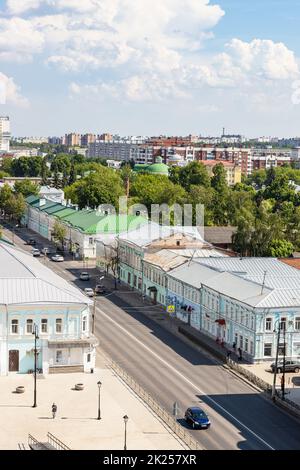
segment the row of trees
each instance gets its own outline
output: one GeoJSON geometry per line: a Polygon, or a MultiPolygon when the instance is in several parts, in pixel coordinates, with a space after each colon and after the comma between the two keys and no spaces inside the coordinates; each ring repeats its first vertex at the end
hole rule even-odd
{"type": "MultiPolygon", "coordinates": [[[[102,204],[111,204],[117,208],[120,196],[128,195],[130,204],[137,203],[143,204],[150,210],[152,204],[191,204],[194,210],[193,214],[195,223],[195,209],[198,203],[205,205],[205,225],[217,226],[232,225],[238,227],[234,239],[234,247],[241,255],[258,256],[288,256],[295,250],[300,250],[300,194],[296,185],[300,183],[300,170],[288,166],[275,169],[257,171],[233,187],[228,187],[225,169],[222,164],[217,164],[213,169],[213,174],[209,175],[205,166],[200,162],[192,162],[183,168],[171,167],[169,176],[135,173],[132,164],[124,164],[119,172],[106,167],[101,160],[88,160],[80,155],[69,155],[58,153],[44,157],[21,158],[4,164],[0,170],[16,176],[41,176],[46,184],[52,177],[52,184],[57,187],[64,187],[65,197],[82,208],[87,206],[95,208],[102,204]]],[[[7,214],[12,213],[12,196],[20,206],[20,197],[38,193],[38,187],[29,181],[17,182],[14,191],[5,189],[6,194],[10,191],[10,201],[4,210],[7,214]]],[[[0,201],[1,209],[4,204],[0,201]]]]}

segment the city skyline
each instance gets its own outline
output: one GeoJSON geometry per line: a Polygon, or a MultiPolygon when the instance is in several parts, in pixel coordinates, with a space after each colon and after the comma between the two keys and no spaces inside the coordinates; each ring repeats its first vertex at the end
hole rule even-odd
{"type": "Polygon", "coordinates": [[[300,5],[291,0],[284,3],[272,0],[247,4],[231,0],[166,0],[155,3],[144,0],[137,5],[133,0],[91,0],[83,2],[72,0],[0,0],[0,81],[1,115],[10,115],[13,135],[62,135],[68,130],[97,133],[101,129],[124,135],[219,135],[225,125],[227,134],[240,134],[248,136],[298,136],[300,74],[299,67],[300,48],[297,42],[297,15],[300,11],[300,5]]]}

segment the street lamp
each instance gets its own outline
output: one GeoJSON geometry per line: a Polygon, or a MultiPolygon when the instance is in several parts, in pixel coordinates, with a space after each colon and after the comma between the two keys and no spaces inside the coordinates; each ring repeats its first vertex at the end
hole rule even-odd
{"type": "Polygon", "coordinates": [[[37,340],[39,339],[38,334],[37,326],[35,323],[33,326],[33,330],[32,334],[33,334],[35,338],[34,355],[34,402],[33,407],[37,407],[36,395],[37,389],[36,385],[37,373],[37,340]]]}
{"type": "MultiPolygon", "coordinates": [[[[275,401],[276,391],[276,378],[277,374],[278,358],[279,352],[280,336],[281,326],[279,322],[278,331],[277,343],[276,352],[275,367],[273,380],[272,393],[272,400],[275,401]]],[[[274,327],[274,331],[276,334],[276,327],[274,327]]],[[[274,323],[276,324],[279,320],[276,320],[278,321],[274,323]]]]}
{"type": "MultiPolygon", "coordinates": [[[[275,368],[273,381],[272,392],[272,397],[273,401],[275,401],[276,391],[276,379],[278,364],[279,349],[280,341],[280,334],[282,329],[283,331],[283,352],[282,375],[281,384],[282,398],[284,401],[285,397],[285,379],[286,357],[286,320],[282,321],[277,319],[277,323],[279,320],[278,333],[276,353],[275,368]]],[[[289,321],[289,325],[293,325],[293,321],[289,321]]],[[[276,332],[276,329],[274,329],[274,332],[276,332]]]]}
{"type": "Polygon", "coordinates": [[[97,419],[100,420],[101,420],[101,416],[100,401],[100,395],[101,385],[102,385],[101,381],[98,381],[97,386],[98,384],[98,393],[99,391],[98,396],[98,415],[97,419]]]}
{"type": "Polygon", "coordinates": [[[126,414],[123,418],[125,426],[125,435],[124,446],[124,450],[127,450],[127,425],[128,419],[129,419],[127,415],[126,414]]]}

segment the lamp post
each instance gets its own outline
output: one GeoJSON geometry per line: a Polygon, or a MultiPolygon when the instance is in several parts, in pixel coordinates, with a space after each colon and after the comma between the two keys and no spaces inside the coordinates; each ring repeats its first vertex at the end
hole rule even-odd
{"type": "MultiPolygon", "coordinates": [[[[272,400],[275,401],[276,393],[276,381],[278,362],[279,349],[280,339],[280,333],[281,327],[280,329],[280,324],[279,322],[278,330],[278,334],[276,352],[275,367],[273,380],[272,393],[272,400]]],[[[274,331],[276,334],[276,327],[274,327],[274,331]]]]}
{"type": "Polygon", "coordinates": [[[35,339],[34,338],[35,343],[34,350],[34,402],[33,407],[37,407],[36,393],[37,391],[36,383],[37,375],[37,340],[39,339],[38,335],[37,326],[35,323],[33,326],[33,330],[32,334],[34,335],[35,339]]]}
{"type": "Polygon", "coordinates": [[[125,426],[125,431],[124,446],[124,450],[127,450],[127,425],[128,419],[129,419],[127,415],[126,414],[123,418],[125,426]]]}
{"type": "Polygon", "coordinates": [[[101,420],[101,416],[100,401],[100,395],[101,385],[102,385],[101,381],[99,381],[97,382],[98,388],[98,415],[97,420],[101,420]]]}

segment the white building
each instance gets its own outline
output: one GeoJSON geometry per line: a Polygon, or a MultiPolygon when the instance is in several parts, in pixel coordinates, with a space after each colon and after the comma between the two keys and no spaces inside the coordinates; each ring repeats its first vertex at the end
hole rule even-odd
{"type": "Polygon", "coordinates": [[[0,152],[9,152],[10,148],[10,141],[11,137],[10,128],[10,120],[8,116],[0,116],[0,152]]]}
{"type": "Polygon", "coordinates": [[[68,372],[82,371],[89,372],[95,367],[95,349],[97,342],[95,338],[91,333],[90,310],[91,300],[79,290],[30,255],[4,242],[0,242],[0,375],[5,375],[11,372],[27,373],[34,370],[34,327],[36,326],[38,334],[37,346],[38,354],[38,369],[45,374],[63,371],[68,372]]]}

